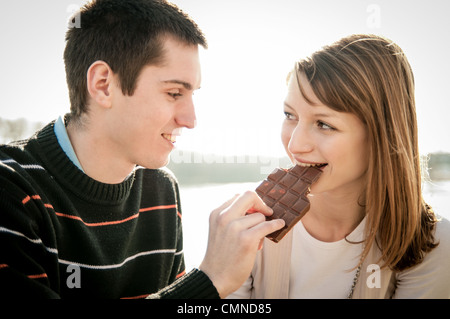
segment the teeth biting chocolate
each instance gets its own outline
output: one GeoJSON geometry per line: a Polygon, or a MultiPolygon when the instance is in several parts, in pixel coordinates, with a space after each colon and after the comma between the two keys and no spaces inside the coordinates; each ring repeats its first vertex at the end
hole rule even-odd
{"type": "Polygon", "coordinates": [[[320,169],[314,166],[306,167],[297,166],[289,169],[276,169],[256,188],[256,192],[268,206],[273,209],[273,215],[266,218],[268,220],[282,218],[285,222],[285,226],[281,229],[266,236],[274,242],[279,242],[305,214],[309,211],[310,205],[307,195],[310,191],[310,187],[319,177],[322,172],[320,169]]]}

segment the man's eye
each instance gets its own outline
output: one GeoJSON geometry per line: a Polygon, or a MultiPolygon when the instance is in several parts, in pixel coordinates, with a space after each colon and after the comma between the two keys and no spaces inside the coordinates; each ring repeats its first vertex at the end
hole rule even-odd
{"type": "Polygon", "coordinates": [[[168,92],[168,95],[172,97],[173,98],[181,97],[182,95],[183,94],[176,92],[178,93],[168,92]]]}

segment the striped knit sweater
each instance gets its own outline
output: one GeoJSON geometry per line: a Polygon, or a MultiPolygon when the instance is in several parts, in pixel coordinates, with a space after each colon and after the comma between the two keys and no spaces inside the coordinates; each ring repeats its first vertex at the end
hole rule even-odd
{"type": "Polygon", "coordinates": [[[29,139],[0,146],[0,297],[88,298],[218,298],[218,294],[212,283],[204,273],[195,269],[186,275],[182,244],[182,217],[177,183],[173,176],[165,170],[136,169],[122,184],[104,184],[94,180],[83,173],[73,164],[60,147],[55,135],[52,122],[29,139]]]}

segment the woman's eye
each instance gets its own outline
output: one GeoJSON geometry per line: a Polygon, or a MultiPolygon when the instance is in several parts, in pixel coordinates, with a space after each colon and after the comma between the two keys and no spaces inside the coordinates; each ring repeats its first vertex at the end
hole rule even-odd
{"type": "Polygon", "coordinates": [[[288,120],[295,120],[295,116],[292,114],[288,112],[284,112],[285,118],[288,120]]]}
{"type": "Polygon", "coordinates": [[[335,130],[335,128],[326,123],[321,121],[317,121],[317,124],[320,129],[327,130],[335,130]]]}

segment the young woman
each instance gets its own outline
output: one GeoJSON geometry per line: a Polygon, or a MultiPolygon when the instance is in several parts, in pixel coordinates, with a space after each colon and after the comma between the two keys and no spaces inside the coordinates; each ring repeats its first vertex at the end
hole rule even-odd
{"type": "Polygon", "coordinates": [[[276,244],[266,239],[258,257],[250,278],[232,297],[241,298],[450,298],[450,224],[447,220],[438,218],[422,198],[413,76],[410,66],[402,50],[393,42],[381,37],[370,35],[352,35],[322,49],[311,56],[298,62],[288,78],[288,92],[284,105],[285,118],[282,129],[282,142],[293,164],[303,166],[318,165],[323,172],[317,182],[312,185],[309,197],[311,209],[285,238],[276,244]]]}

